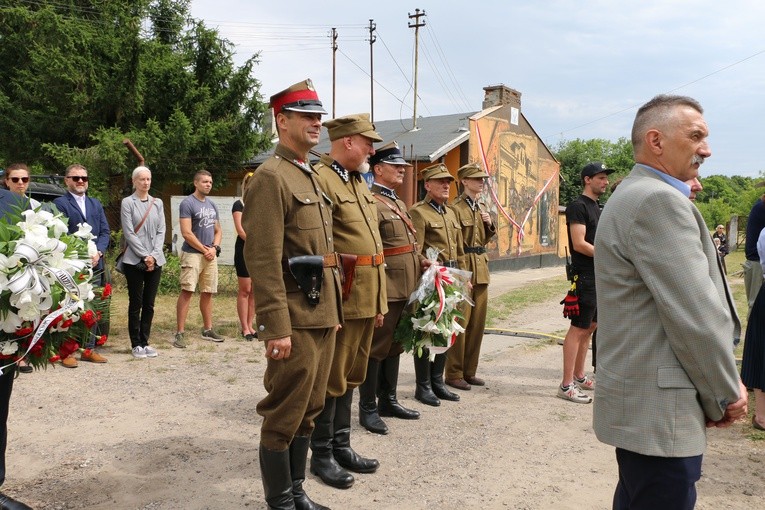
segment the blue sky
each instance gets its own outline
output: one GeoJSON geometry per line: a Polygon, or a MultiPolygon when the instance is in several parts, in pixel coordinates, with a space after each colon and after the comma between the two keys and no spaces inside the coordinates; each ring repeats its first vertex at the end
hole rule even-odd
{"type": "Polygon", "coordinates": [[[287,0],[282,2],[254,0],[192,0],[192,15],[219,29],[222,35],[236,45],[238,63],[260,51],[260,63],[255,70],[265,97],[309,76],[328,111],[332,111],[332,74],[331,27],[337,27],[336,80],[336,115],[370,111],[370,70],[369,19],[375,20],[377,40],[374,44],[375,120],[399,119],[411,126],[414,34],[409,17],[418,8],[426,13],[420,33],[417,112],[419,117],[481,110],[484,86],[503,83],[522,92],[522,111],[546,143],[554,149],[561,140],[628,137],[636,108],[658,93],[672,92],[692,96],[702,103],[710,130],[711,157],[702,168],[702,174],[758,176],[765,170],[765,160],[760,160],[765,100],[765,3],[752,0],[714,1],[702,0],[542,1],[492,0],[467,2],[446,0],[356,2],[287,0]]]}

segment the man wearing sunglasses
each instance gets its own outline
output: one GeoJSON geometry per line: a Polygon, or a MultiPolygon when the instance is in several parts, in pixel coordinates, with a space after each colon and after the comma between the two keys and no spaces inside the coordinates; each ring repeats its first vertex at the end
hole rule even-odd
{"type": "MultiPolygon", "coordinates": [[[[80,164],[72,164],[65,171],[65,184],[69,192],[55,199],[54,204],[68,219],[68,232],[71,234],[79,230],[79,224],[87,224],[91,226],[97,250],[91,261],[94,274],[93,284],[97,286],[103,285],[103,274],[105,267],[103,259],[103,255],[107,249],[110,237],[110,229],[101,203],[96,199],[87,196],[88,184],[88,170],[80,164]]],[[[86,349],[81,356],[81,360],[99,363],[106,363],[107,359],[94,351],[95,337],[92,333],[86,349]],[[91,353],[87,356],[85,352],[91,353]]],[[[71,355],[62,361],[62,365],[69,368],[75,368],[78,364],[76,359],[71,355]]]]}

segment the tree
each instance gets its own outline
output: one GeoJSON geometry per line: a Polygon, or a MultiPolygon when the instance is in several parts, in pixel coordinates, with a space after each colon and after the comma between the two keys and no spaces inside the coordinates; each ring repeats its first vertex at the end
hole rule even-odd
{"type": "MultiPolygon", "coordinates": [[[[153,170],[155,187],[167,182],[186,182],[189,175],[201,167],[223,175],[269,147],[271,136],[260,129],[267,109],[259,92],[260,84],[253,75],[257,54],[237,68],[233,62],[233,46],[201,22],[189,18],[189,0],[46,0],[26,1],[0,0],[0,125],[0,156],[7,161],[22,160],[55,173],[76,160],[88,166],[96,191],[113,189],[105,184],[117,176],[127,176],[136,163],[121,143],[128,136],[141,151],[153,170]]],[[[113,199],[119,197],[121,190],[116,188],[113,199]]]]}
{"type": "MultiPolygon", "coordinates": [[[[601,161],[609,168],[614,169],[615,173],[609,177],[611,182],[626,175],[634,164],[631,143],[625,138],[620,138],[616,143],[603,139],[561,141],[554,153],[561,166],[560,204],[565,205],[582,193],[581,179],[580,174],[583,167],[591,161],[601,161]]],[[[605,200],[610,195],[609,191],[603,198],[605,200]]]]}

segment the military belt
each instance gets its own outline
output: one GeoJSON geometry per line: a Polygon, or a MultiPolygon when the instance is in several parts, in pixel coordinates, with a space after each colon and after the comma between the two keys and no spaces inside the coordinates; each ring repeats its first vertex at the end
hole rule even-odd
{"type": "Polygon", "coordinates": [[[459,268],[458,261],[454,260],[448,260],[441,263],[442,266],[452,268],[458,269],[459,268]]]}
{"type": "Polygon", "coordinates": [[[415,252],[417,251],[417,244],[411,244],[389,248],[385,248],[383,251],[384,256],[387,257],[415,252]]]}
{"type": "Polygon", "coordinates": [[[382,253],[371,255],[357,255],[356,266],[370,266],[375,267],[384,264],[384,254],[382,253]]]}
{"type": "Polygon", "coordinates": [[[464,252],[466,253],[483,254],[487,251],[485,247],[481,246],[476,246],[478,247],[464,247],[464,252]]]}
{"type": "MultiPolygon", "coordinates": [[[[336,251],[322,256],[324,268],[335,268],[342,267],[342,264],[339,260],[339,255],[336,251]]],[[[283,270],[289,272],[289,264],[288,260],[283,260],[282,263],[283,270]]]]}

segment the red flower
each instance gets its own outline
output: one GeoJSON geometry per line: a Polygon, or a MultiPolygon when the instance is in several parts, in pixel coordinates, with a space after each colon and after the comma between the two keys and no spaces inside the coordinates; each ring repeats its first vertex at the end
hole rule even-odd
{"type": "Polygon", "coordinates": [[[70,319],[66,319],[62,324],[61,322],[60,328],[65,329],[66,329],[72,326],[73,322],[74,322],[73,319],[69,318],[70,319]]]}
{"type": "Polygon", "coordinates": [[[87,310],[81,317],[86,327],[90,329],[96,324],[97,320],[96,314],[94,314],[92,310],[87,310]]]}
{"type": "Polygon", "coordinates": [[[59,355],[55,355],[49,358],[49,362],[53,364],[61,360],[61,358],[59,355]]]}
{"type": "Polygon", "coordinates": [[[99,321],[102,319],[102,312],[99,310],[97,310],[96,313],[96,320],[99,321]]]}
{"type": "Polygon", "coordinates": [[[107,335],[102,335],[97,339],[96,344],[96,345],[100,346],[104,345],[107,341],[108,338],[107,335]]]}
{"type": "Polygon", "coordinates": [[[31,355],[38,356],[36,357],[42,356],[43,352],[44,343],[42,339],[41,339],[32,347],[33,348],[29,351],[31,355]]]}
{"type": "Polygon", "coordinates": [[[87,275],[83,273],[82,273],[78,275],[78,279],[80,280],[84,280],[87,279],[87,275]]]}
{"type": "Polygon", "coordinates": [[[30,326],[25,326],[27,327],[21,327],[17,329],[16,328],[15,334],[16,336],[23,337],[30,335],[34,332],[34,327],[30,326]]]}
{"type": "Polygon", "coordinates": [[[93,352],[92,349],[89,348],[84,350],[82,355],[85,357],[89,357],[91,356],[93,352]]]}
{"type": "Polygon", "coordinates": [[[61,345],[59,349],[59,355],[61,359],[64,359],[78,350],[80,346],[77,341],[71,338],[67,338],[61,345]]]}
{"type": "Polygon", "coordinates": [[[103,288],[101,298],[104,299],[108,298],[111,295],[112,291],[112,287],[110,283],[107,283],[103,288]]]}

